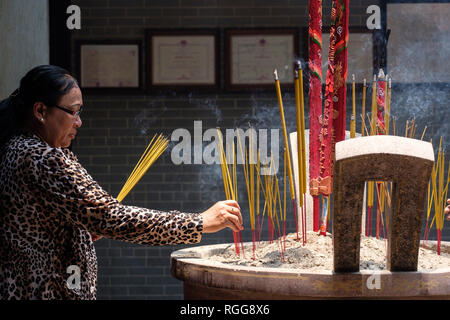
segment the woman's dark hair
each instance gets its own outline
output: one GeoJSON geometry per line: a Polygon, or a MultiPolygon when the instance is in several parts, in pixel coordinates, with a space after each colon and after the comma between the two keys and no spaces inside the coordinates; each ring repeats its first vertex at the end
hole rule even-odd
{"type": "Polygon", "coordinates": [[[21,79],[19,88],[14,91],[9,97],[0,102],[0,150],[10,138],[25,131],[30,119],[31,119],[33,106],[36,102],[41,102],[48,106],[52,106],[57,104],[61,98],[73,88],[78,86],[76,79],[66,70],[60,67],[51,65],[41,65],[32,69],[21,79]]]}

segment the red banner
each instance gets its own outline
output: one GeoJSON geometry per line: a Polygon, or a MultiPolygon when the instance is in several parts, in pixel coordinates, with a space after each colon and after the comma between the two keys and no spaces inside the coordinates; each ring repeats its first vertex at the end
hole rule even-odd
{"type": "Polygon", "coordinates": [[[378,78],[377,85],[377,95],[376,93],[377,99],[377,133],[378,135],[382,135],[386,134],[385,124],[384,117],[385,104],[386,88],[386,80],[383,72],[381,68],[378,78]]]}
{"type": "Polygon", "coordinates": [[[336,41],[334,63],[335,64],[333,90],[334,91],[333,100],[333,124],[330,163],[330,173],[333,174],[334,156],[335,144],[340,141],[345,140],[346,99],[346,92],[347,88],[346,84],[347,76],[347,54],[348,38],[349,0],[333,0],[333,8],[336,12],[335,25],[336,41]]]}
{"type": "Polygon", "coordinates": [[[319,228],[318,195],[318,188],[317,186],[320,174],[319,169],[320,164],[319,153],[320,144],[319,137],[321,128],[320,119],[322,112],[322,0],[309,0],[309,68],[310,72],[309,93],[310,121],[310,143],[309,147],[310,165],[310,193],[315,199],[314,204],[314,217],[313,230],[317,232],[319,228]]]}

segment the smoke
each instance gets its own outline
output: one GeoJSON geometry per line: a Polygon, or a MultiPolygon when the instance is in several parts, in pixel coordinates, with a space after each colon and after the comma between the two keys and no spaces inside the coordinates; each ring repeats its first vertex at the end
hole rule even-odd
{"type": "Polygon", "coordinates": [[[202,109],[208,111],[213,115],[216,120],[216,124],[218,125],[222,120],[222,113],[218,106],[217,99],[209,98],[205,98],[200,101],[199,106],[202,109]]]}
{"type": "Polygon", "coordinates": [[[222,120],[222,113],[218,105],[217,99],[213,97],[206,95],[197,97],[196,98],[192,92],[187,95],[187,103],[191,106],[196,109],[199,108],[206,111],[216,119],[216,125],[220,125],[219,124],[222,120]]]}
{"type": "MultiPolygon", "coordinates": [[[[236,123],[238,127],[243,129],[248,128],[249,123],[254,129],[277,129],[281,130],[282,128],[278,103],[275,90],[270,98],[265,95],[252,94],[250,98],[249,112],[243,115],[236,123]]],[[[283,107],[287,129],[288,133],[296,130],[296,117],[294,100],[292,93],[282,94],[283,107]]],[[[282,139],[282,134],[280,134],[280,139],[282,139]]]]}
{"type": "MultiPolygon", "coordinates": [[[[434,150],[438,149],[440,137],[444,138],[443,143],[447,150],[450,145],[450,114],[448,107],[450,83],[450,65],[447,60],[450,55],[450,28],[447,22],[450,11],[450,3],[427,3],[417,4],[409,3],[404,5],[394,4],[388,4],[388,26],[391,30],[391,35],[388,44],[388,73],[393,79],[391,114],[398,118],[397,126],[405,130],[406,120],[416,119],[420,133],[426,125],[428,129],[423,139],[429,142],[432,138],[434,150]]],[[[415,137],[420,139],[420,135],[415,137]]]]}
{"type": "Polygon", "coordinates": [[[139,131],[142,135],[146,135],[151,129],[153,127],[160,121],[164,114],[167,110],[167,106],[166,106],[164,97],[158,97],[158,98],[150,100],[147,104],[145,108],[138,113],[134,118],[132,122],[133,127],[139,129],[139,131]]]}

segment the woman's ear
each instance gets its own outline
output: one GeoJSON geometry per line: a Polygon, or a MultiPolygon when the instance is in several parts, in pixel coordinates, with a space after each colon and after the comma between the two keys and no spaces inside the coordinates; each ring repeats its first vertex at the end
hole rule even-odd
{"type": "Polygon", "coordinates": [[[35,103],[33,106],[33,114],[36,119],[40,122],[43,122],[47,114],[47,106],[41,102],[35,102],[35,103]]]}

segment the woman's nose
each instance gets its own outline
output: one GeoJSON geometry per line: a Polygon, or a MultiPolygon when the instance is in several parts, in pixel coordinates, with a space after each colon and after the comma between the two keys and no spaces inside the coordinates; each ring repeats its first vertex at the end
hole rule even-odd
{"type": "Polygon", "coordinates": [[[80,115],[77,115],[74,123],[74,126],[78,128],[82,126],[82,121],[80,115]]]}

